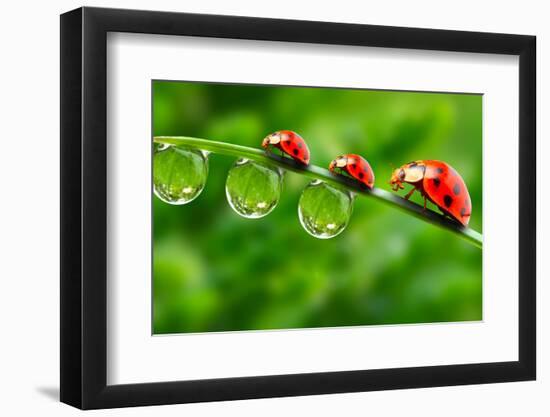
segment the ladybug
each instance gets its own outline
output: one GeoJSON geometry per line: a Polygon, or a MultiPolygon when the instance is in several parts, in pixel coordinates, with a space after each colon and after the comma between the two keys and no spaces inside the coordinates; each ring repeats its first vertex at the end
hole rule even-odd
{"type": "Polygon", "coordinates": [[[370,189],[372,189],[374,185],[374,179],[375,181],[374,173],[369,163],[364,158],[359,155],[353,154],[345,154],[338,157],[331,162],[329,166],[329,170],[334,173],[347,174],[370,189]]]}
{"type": "Polygon", "coordinates": [[[273,133],[264,138],[262,142],[262,147],[268,150],[270,146],[280,149],[283,153],[288,155],[293,159],[302,164],[308,165],[310,160],[310,152],[303,138],[298,134],[292,131],[286,130],[282,130],[273,133]]]}
{"type": "Polygon", "coordinates": [[[408,200],[415,190],[419,190],[424,199],[424,209],[426,209],[426,200],[429,200],[440,208],[443,214],[456,220],[464,226],[468,225],[471,215],[472,206],[468,190],[464,181],[457,171],[445,162],[434,160],[417,160],[404,165],[399,168],[394,170],[390,181],[393,191],[397,191],[404,188],[403,183],[409,183],[415,187],[404,196],[408,200]]]}

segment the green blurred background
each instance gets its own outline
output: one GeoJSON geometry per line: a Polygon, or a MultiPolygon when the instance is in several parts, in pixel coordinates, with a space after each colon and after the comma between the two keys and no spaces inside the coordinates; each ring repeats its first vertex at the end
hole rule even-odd
{"type": "MultiPolygon", "coordinates": [[[[482,320],[482,251],[455,235],[393,209],[373,199],[357,197],[348,229],[331,240],[317,240],[305,232],[299,222],[297,211],[299,196],[310,180],[298,174],[286,173],[280,203],[271,214],[261,219],[241,219],[228,205],[225,194],[225,178],[235,158],[210,154],[207,186],[196,200],[184,206],[171,206],[154,197],[153,330],[154,334],[173,333],[342,326],[482,320]]],[[[482,97],[477,95],[219,84],[153,81],[153,115],[154,135],[192,136],[256,147],[267,134],[282,129],[295,130],[306,140],[311,152],[311,163],[326,167],[332,158],[343,153],[358,153],[368,159],[376,175],[376,186],[388,190],[392,167],[417,159],[439,159],[448,162],[462,175],[469,189],[473,206],[470,226],[482,233],[482,97]]],[[[423,202],[417,194],[413,201],[423,202]]]]}

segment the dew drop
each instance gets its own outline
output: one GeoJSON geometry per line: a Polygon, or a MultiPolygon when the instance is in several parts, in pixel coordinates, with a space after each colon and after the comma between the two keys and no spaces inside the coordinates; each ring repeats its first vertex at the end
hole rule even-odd
{"type": "Polygon", "coordinates": [[[282,173],[275,167],[245,159],[238,159],[228,173],[226,184],[226,196],[229,204],[234,211],[242,217],[254,219],[264,217],[273,211],[279,201],[282,185],[282,173]]]}
{"type": "Polygon", "coordinates": [[[298,211],[300,223],[309,234],[320,239],[327,239],[335,237],[345,229],[351,216],[353,205],[353,197],[351,193],[330,186],[323,182],[318,180],[314,180],[305,188],[299,200],[298,211]]]}
{"type": "Polygon", "coordinates": [[[156,148],[153,158],[153,182],[155,195],[163,201],[170,204],[177,205],[181,205],[189,203],[199,196],[205,186],[208,174],[208,163],[206,155],[201,150],[190,149],[182,147],[172,146],[156,148]]]}

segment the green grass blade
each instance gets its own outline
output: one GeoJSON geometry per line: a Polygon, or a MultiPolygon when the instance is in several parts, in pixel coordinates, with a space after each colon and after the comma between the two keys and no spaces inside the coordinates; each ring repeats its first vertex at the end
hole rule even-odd
{"type": "Polygon", "coordinates": [[[153,139],[158,143],[197,148],[205,151],[274,164],[284,169],[315,179],[318,179],[330,184],[345,188],[357,194],[374,198],[409,215],[456,234],[477,247],[482,248],[482,234],[440,214],[407,200],[395,194],[380,188],[375,188],[371,190],[362,187],[352,180],[342,176],[333,174],[327,169],[310,164],[306,167],[289,158],[267,153],[263,150],[229,143],[191,137],[179,136],[158,136],[153,139]]]}

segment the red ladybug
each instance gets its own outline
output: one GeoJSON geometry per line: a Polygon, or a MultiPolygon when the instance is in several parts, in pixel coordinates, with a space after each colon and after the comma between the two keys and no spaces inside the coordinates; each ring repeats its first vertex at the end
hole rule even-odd
{"type": "Polygon", "coordinates": [[[280,149],[283,153],[288,155],[295,160],[305,165],[308,165],[310,160],[310,153],[306,143],[300,135],[292,131],[286,130],[283,130],[272,133],[262,140],[262,147],[267,149],[271,146],[280,149]]]}
{"type": "Polygon", "coordinates": [[[390,182],[394,191],[404,188],[403,183],[409,183],[415,187],[404,197],[408,200],[415,190],[418,190],[424,198],[424,208],[426,208],[426,200],[429,200],[440,208],[443,213],[448,216],[459,221],[462,225],[467,226],[470,220],[472,208],[471,201],[468,190],[461,176],[451,166],[444,162],[435,160],[417,160],[404,165],[399,168],[394,170],[390,182]]]}
{"type": "Polygon", "coordinates": [[[363,184],[370,189],[373,188],[375,179],[373,170],[367,161],[361,156],[354,154],[345,154],[338,157],[331,162],[329,166],[329,171],[336,173],[345,173],[363,184]]]}

